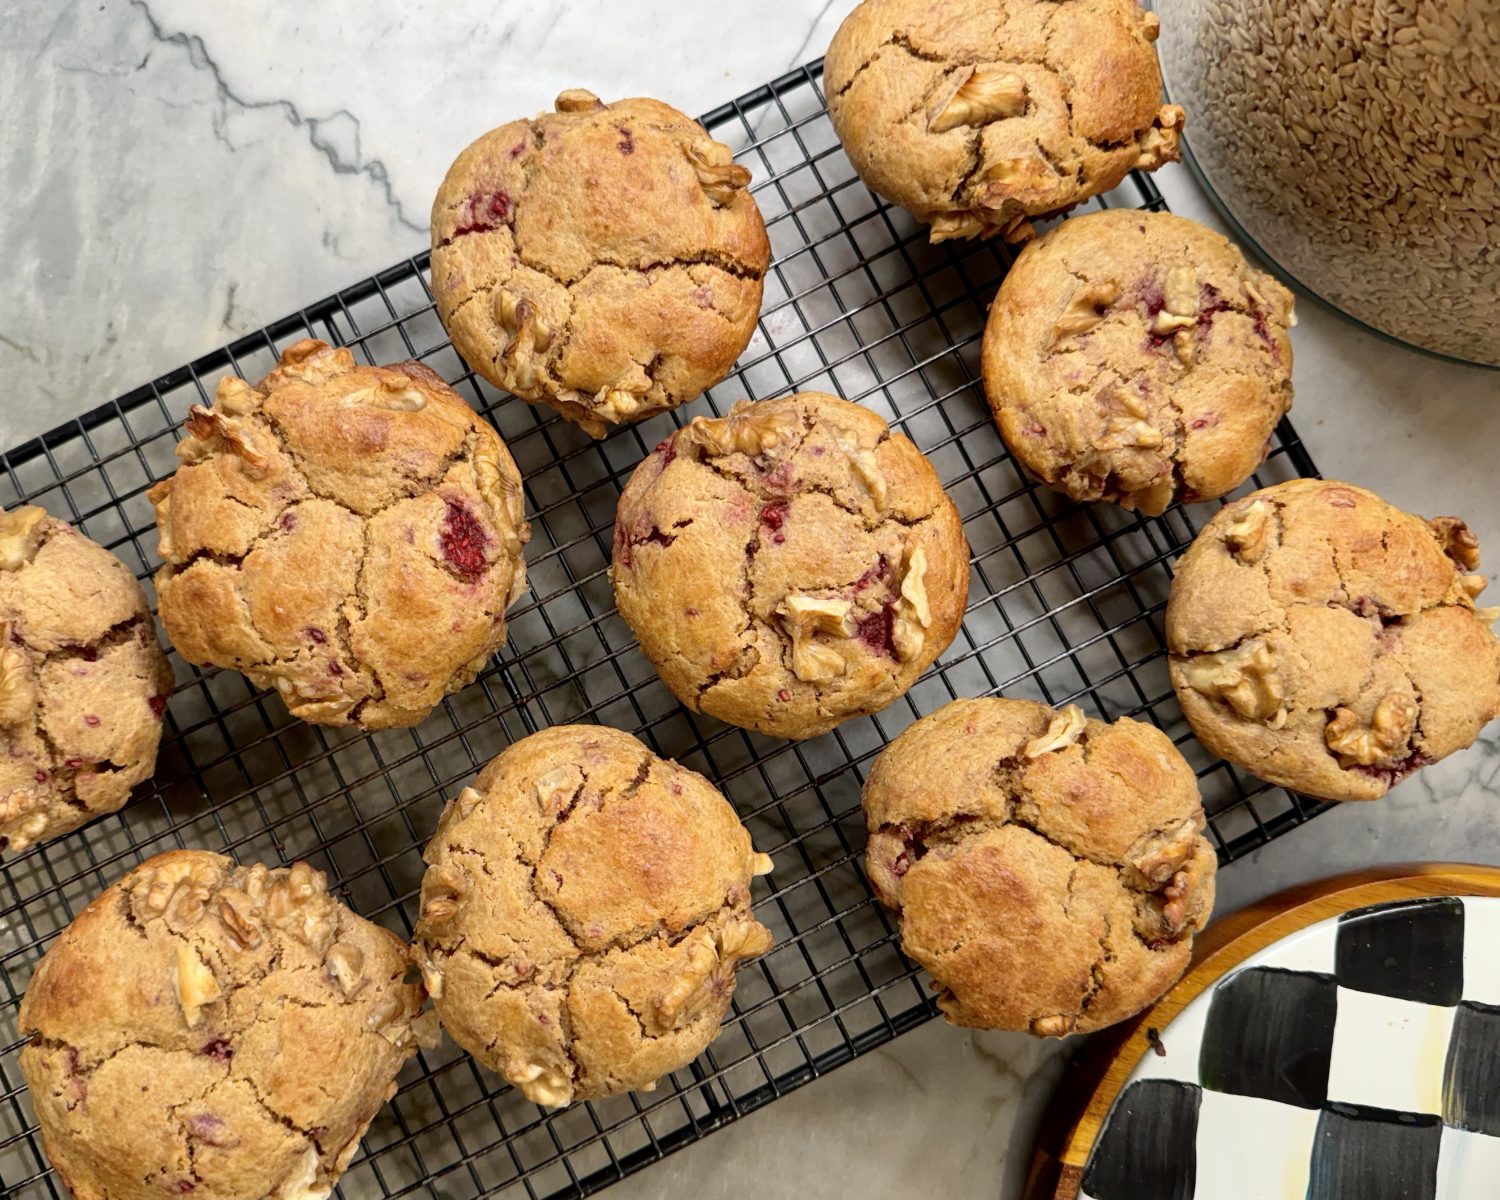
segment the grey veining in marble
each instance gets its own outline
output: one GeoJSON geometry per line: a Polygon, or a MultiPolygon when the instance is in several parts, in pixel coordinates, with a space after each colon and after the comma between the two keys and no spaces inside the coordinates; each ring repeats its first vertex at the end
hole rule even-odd
{"type": "MultiPolygon", "coordinates": [[[[316,5],[101,0],[10,5],[0,38],[0,444],[8,446],[424,247],[430,196],[454,153],[497,122],[546,107],[558,90],[583,83],[607,97],[651,92],[692,113],[705,110],[819,54],[854,0],[564,0],[322,0],[316,5]]],[[[1056,1047],[931,1024],[809,1086],[611,1191],[615,1197],[938,1195],[955,1199],[1017,1195],[1034,1125],[1061,1059],[1056,1047]]],[[[1362,482],[1416,512],[1463,514],[1500,559],[1500,512],[1492,501],[1493,456],[1500,443],[1500,374],[1439,362],[1378,340],[1308,301],[1295,337],[1298,427],[1325,473],[1362,482]]],[[[1474,750],[1422,771],[1380,804],[1343,807],[1224,872],[1220,905],[1227,910],[1294,882],[1377,862],[1446,857],[1500,862],[1500,739],[1492,735],[1474,750]]],[[[1183,167],[1157,176],[1174,210],[1211,221],[1211,212],[1183,167]]]]}

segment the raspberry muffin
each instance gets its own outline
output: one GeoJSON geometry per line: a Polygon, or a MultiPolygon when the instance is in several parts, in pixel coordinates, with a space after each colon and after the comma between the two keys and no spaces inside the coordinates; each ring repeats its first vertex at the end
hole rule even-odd
{"type": "Polygon", "coordinates": [[[1298,480],[1265,489],[1225,507],[1200,533],[1177,566],[1165,620],[1172,682],[1192,730],[1210,750],[1273,783],[1328,800],[1374,800],[1419,768],[1471,745],[1500,708],[1500,644],[1491,628],[1500,610],[1474,607],[1486,581],[1478,572],[1478,542],[1460,519],[1448,516],[1426,521],[1395,508],[1369,491],[1334,481],[1298,480]]]}
{"type": "Polygon", "coordinates": [[[452,164],[433,205],[431,275],[438,311],[456,348],[478,375],[530,402],[544,402],[597,438],[613,425],[637,421],[692,400],[725,376],[754,333],[770,251],[762,216],[747,187],[751,174],[696,122],[657,100],[629,99],[606,105],[588,91],[573,89],[558,96],[555,112],[507,124],[480,137],[452,164]]]}
{"type": "Polygon", "coordinates": [[[818,735],[854,716],[876,712],[903,694],[950,644],[960,625],[968,596],[968,551],[958,513],[922,452],[869,410],[830,395],[804,394],[739,406],[725,419],[698,418],[662,443],[635,471],[618,503],[611,572],[619,610],[669,689],[689,708],[772,736],[799,739],[818,735]]]}
{"type": "Polygon", "coordinates": [[[690,1063],[716,1036],[734,993],[737,964],[768,951],[773,939],[750,911],[750,880],[770,870],[770,858],[755,852],[732,807],[702,776],[654,754],[629,734],[597,726],[561,726],[527,737],[502,753],[448,806],[427,849],[416,949],[439,1018],[454,1040],[536,1103],[552,1106],[634,1090],[652,1090],[661,1077],[690,1063]]]}
{"type": "Polygon", "coordinates": [[[402,983],[410,965],[405,946],[392,934],[359,918],[326,892],[324,876],[301,862],[288,869],[237,866],[222,855],[175,850],[152,858],[107,889],[68,927],[39,964],[20,1005],[19,1028],[32,1039],[19,1053],[48,1158],[76,1200],[165,1200],[187,1194],[226,1200],[321,1200],[328,1197],[376,1112],[394,1092],[397,1072],[415,1050],[414,1023],[424,999],[420,987],[402,983]]]}
{"type": "Polygon", "coordinates": [[[1002,435],[1015,457],[1043,482],[1079,501],[1107,500],[1156,516],[1172,502],[1216,499],[1243,483],[1264,459],[1272,432],[1292,403],[1290,327],[1295,324],[1292,295],[1274,279],[1249,267],[1238,248],[1214,231],[1172,214],[1117,209],[1070,218],[1025,248],[1005,278],[988,320],[983,347],[983,371],[988,398],[1002,435]]]}
{"type": "Polygon", "coordinates": [[[1131,169],[1151,170],[1178,158],[1183,109],[1161,105],[1162,82],[1154,48],[1159,19],[1131,0],[867,0],[844,20],[826,54],[825,87],[832,123],[853,165],[870,188],[930,226],[932,241],[999,235],[1016,242],[1032,236],[1031,218],[1059,212],[1119,184],[1131,169]]]}
{"type": "Polygon", "coordinates": [[[1213,901],[1217,859],[1203,835],[1205,824],[1194,773],[1167,737],[1152,726],[1126,719],[1110,724],[1088,718],[1073,704],[1058,712],[1038,703],[992,697],[954,702],[908,727],[875,761],[863,790],[869,879],[880,901],[899,915],[903,950],[931,973],[941,1010],[953,1024],[1054,1036],[1095,1030],[1132,1016],[1156,1000],[1182,975],[1190,960],[1194,934],[1207,922],[1213,901]]]}
{"type": "Polygon", "coordinates": [[[240,669],[258,686],[276,688],[294,716],[313,723],[377,729],[418,724],[442,698],[472,681],[505,638],[505,612],[525,588],[523,547],[529,536],[518,472],[499,435],[433,372],[415,361],[382,367],[356,366],[349,350],[306,339],[285,350],[277,367],[255,388],[233,376],[221,380],[213,408],[194,406],[177,452],[182,466],[148,493],[156,509],[163,566],[156,578],[159,616],[178,651],[192,663],[240,669]]]}
{"type": "Polygon", "coordinates": [[[167,703],[173,684],[172,672],[161,649],[144,593],[129,569],[112,554],[37,506],[0,513],[0,849],[15,851],[68,832],[124,806],[134,786],[152,775],[167,703]]]}

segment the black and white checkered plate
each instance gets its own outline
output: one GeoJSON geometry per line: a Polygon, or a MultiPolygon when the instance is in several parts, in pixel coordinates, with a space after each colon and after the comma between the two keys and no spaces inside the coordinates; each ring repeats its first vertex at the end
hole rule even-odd
{"type": "Polygon", "coordinates": [[[1439,897],[1398,901],[1355,910],[1304,928],[1255,954],[1190,1002],[1160,1034],[1160,1052],[1143,1056],[1118,1098],[1083,1173],[1084,1200],[1491,1200],[1500,1195],[1500,898],[1439,897]]]}

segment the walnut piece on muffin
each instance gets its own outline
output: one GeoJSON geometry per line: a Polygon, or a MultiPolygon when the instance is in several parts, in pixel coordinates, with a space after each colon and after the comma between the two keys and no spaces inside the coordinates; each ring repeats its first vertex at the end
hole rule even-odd
{"type": "Polygon", "coordinates": [[[440,1020],[455,1041],[537,1103],[550,1106],[654,1087],[661,1077],[688,1064],[716,1037],[735,990],[737,964],[770,950],[772,935],[751,915],[751,877],[770,871],[770,858],[756,852],[729,802],[700,775],[653,753],[626,733],[598,726],[558,726],[528,737],[504,751],[447,807],[427,851],[415,948],[440,1020]]]}
{"type": "Polygon", "coordinates": [[[832,123],[854,167],[868,187],[930,226],[932,241],[998,235],[1020,242],[1033,234],[1030,218],[1054,214],[1118,185],[1131,169],[1152,170],[1178,157],[1184,110],[1161,104],[1161,76],[1154,49],[1159,19],[1130,0],[867,0],[844,20],[826,54],[825,86],[832,123]]]}
{"type": "Polygon", "coordinates": [[[125,805],[133,788],[154,771],[164,714],[173,685],[172,671],[160,647],[145,595],[129,569],[114,555],[40,507],[24,506],[0,514],[0,850],[16,851],[66,833],[125,805]]]}
{"type": "Polygon", "coordinates": [[[607,105],[586,90],[573,89],[558,96],[555,112],[507,124],[480,137],[457,157],[437,193],[431,216],[431,278],[439,314],[462,357],[482,378],[528,401],[546,403],[594,436],[688,402],[725,377],[754,334],[771,249],[761,215],[748,189],[751,174],[697,123],[659,100],[629,99],[607,105]]]}
{"type": "Polygon", "coordinates": [[[416,1021],[424,999],[421,987],[402,982],[411,967],[406,948],[394,935],[358,917],[327,892],[325,876],[301,862],[287,869],[237,865],[219,854],[174,850],[145,861],[98,896],[49,949],[28,985],[20,1010],[20,1029],[32,1039],[19,1054],[48,1157],[76,1200],[155,1200],[184,1194],[229,1200],[321,1200],[330,1194],[376,1112],[394,1092],[397,1073],[416,1048],[416,1021]]]}
{"type": "Polygon", "coordinates": [[[1491,628],[1500,610],[1475,608],[1486,581],[1478,572],[1478,542],[1461,520],[1450,516],[1424,521],[1349,483],[1309,479],[1278,484],[1228,505],[1205,526],[1177,565],[1165,619],[1172,682],[1192,730],[1208,749],[1273,783],[1320,798],[1344,801],[1377,799],[1415,770],[1471,745],[1500,708],[1500,644],[1491,628]]]}
{"type": "Polygon", "coordinates": [[[1295,322],[1292,295],[1273,278],[1253,269],[1230,241],[1204,226],[1174,215],[1117,209],[1070,218],[1026,247],[1006,276],[988,317],[982,356],[986,392],[1002,436],[1016,458],[1047,485],[1080,501],[1108,500],[1156,516],[1172,502],[1216,499],[1243,483],[1263,461],[1275,426],[1292,404],[1292,354],[1288,331],[1295,322]]]}
{"type": "Polygon", "coordinates": [[[500,436],[431,370],[416,361],[380,367],[357,366],[349,350],[306,339],[285,350],[277,367],[256,387],[232,376],[221,380],[212,409],[194,405],[178,448],[179,470],[147,493],[156,509],[163,566],[156,577],[159,616],[178,651],[192,663],[241,669],[256,685],[277,689],[294,716],[313,723],[374,729],[415,725],[446,695],[471,682],[505,638],[505,612],[525,588],[523,548],[529,537],[518,472],[500,436]]]}
{"type": "Polygon", "coordinates": [[[899,915],[903,950],[931,973],[942,1012],[954,1024],[1055,1036],[1096,1030],[1131,1016],[1159,998],[1187,969],[1195,933],[1207,922],[1213,900],[1217,858],[1203,835],[1205,821],[1193,771],[1166,736],[1152,726],[1124,718],[1110,725],[1087,717],[1073,704],[1058,712],[1040,703],[991,697],[955,701],[913,724],[882,751],[865,782],[862,799],[869,836],[865,866],[878,899],[899,915]]]}
{"type": "Polygon", "coordinates": [[[813,737],[854,716],[879,711],[904,693],[950,644],[962,621],[968,589],[968,552],[959,515],[927,459],[906,436],[892,433],[878,414],[819,392],[803,394],[738,406],[724,419],[697,418],[658,446],[638,467],[624,490],[617,511],[611,572],[619,610],[667,686],[687,707],[774,737],[813,737]]]}

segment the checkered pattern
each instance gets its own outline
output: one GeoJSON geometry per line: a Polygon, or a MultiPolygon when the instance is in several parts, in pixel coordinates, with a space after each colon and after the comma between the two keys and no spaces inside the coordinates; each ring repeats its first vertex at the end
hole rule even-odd
{"type": "Polygon", "coordinates": [[[1165,1055],[1147,1054],[1117,1101],[1086,1168],[1082,1188],[1087,1200],[1247,1200],[1306,1196],[1308,1200],[1488,1200],[1500,1190],[1500,899],[1444,899],[1394,902],[1345,914],[1277,943],[1193,1001],[1161,1035],[1165,1055]]]}

